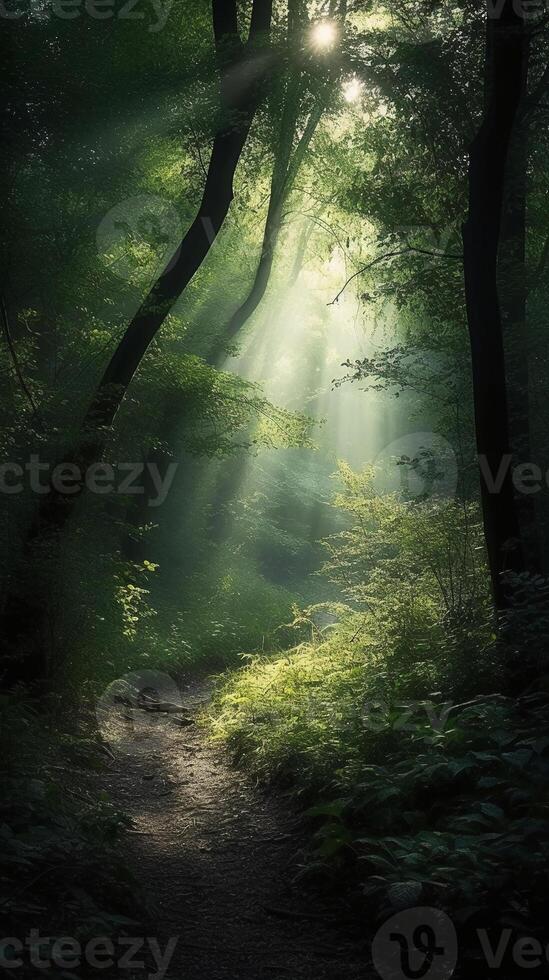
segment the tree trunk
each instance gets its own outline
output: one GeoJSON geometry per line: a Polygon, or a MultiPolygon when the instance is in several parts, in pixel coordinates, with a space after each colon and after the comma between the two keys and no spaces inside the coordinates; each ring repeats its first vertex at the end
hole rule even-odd
{"type": "MultiPolygon", "coordinates": [[[[149,346],[172,308],[205,259],[225,219],[234,196],[233,185],[234,175],[255,114],[261,100],[262,82],[272,61],[267,52],[252,48],[258,34],[268,34],[272,12],[272,0],[254,0],[249,39],[247,46],[242,46],[238,36],[236,1],[212,0],[216,46],[221,67],[221,99],[225,124],[215,137],[202,201],[195,219],[179,247],[139,308],[108,364],[84,420],[84,429],[101,431],[110,428],[130,383],[149,346]],[[227,57],[226,47],[233,51],[232,57],[227,57]]],[[[92,447],[91,461],[97,458],[98,450],[92,447]]]]}
{"type": "MultiPolygon", "coordinates": [[[[221,332],[219,339],[206,359],[208,363],[218,366],[224,361],[227,342],[232,342],[259,306],[265,295],[271,275],[275,253],[284,219],[284,206],[291,192],[312,140],[329,100],[333,86],[333,79],[324,84],[311,111],[303,133],[293,153],[292,148],[295,140],[299,107],[299,73],[293,73],[288,83],[282,115],[271,184],[269,206],[264,231],[261,253],[252,285],[244,301],[237,309],[221,332]]],[[[289,7],[288,35],[304,21],[301,5],[298,1],[293,10],[289,7]]],[[[339,7],[338,18],[341,24],[345,22],[347,10],[346,0],[341,1],[339,7]]],[[[335,15],[336,1],[331,0],[329,7],[329,16],[335,15]]]]}
{"type": "Polygon", "coordinates": [[[512,0],[506,0],[498,18],[488,16],[487,41],[490,69],[487,81],[489,91],[484,119],[470,148],[469,159],[469,211],[463,230],[465,291],[471,349],[477,448],[481,465],[481,491],[485,536],[495,605],[498,610],[505,609],[509,601],[504,579],[505,571],[523,571],[524,565],[517,510],[509,466],[505,472],[498,492],[492,492],[486,477],[487,470],[496,476],[510,459],[510,441],[507,390],[501,316],[497,282],[497,271],[506,168],[511,140],[522,91],[525,55],[522,20],[514,11],[512,0]]]}
{"type": "MultiPolygon", "coordinates": [[[[206,361],[217,366],[224,360],[225,344],[233,339],[258,307],[266,291],[271,274],[275,250],[283,220],[283,206],[288,193],[287,183],[289,167],[296,133],[300,99],[301,72],[296,65],[290,64],[290,72],[286,86],[272,174],[268,211],[264,231],[261,253],[252,286],[246,298],[231,317],[206,361]]],[[[294,31],[303,28],[303,0],[290,0],[288,7],[287,36],[289,50],[294,31]]]]}
{"type": "MultiPolygon", "coordinates": [[[[530,35],[522,22],[522,41],[524,49],[522,79],[519,112],[509,150],[500,247],[499,280],[509,405],[509,423],[511,451],[515,460],[520,463],[531,462],[529,352],[527,325],[526,223],[527,177],[529,133],[530,128],[525,112],[528,88],[528,71],[530,56],[530,35]]],[[[538,538],[536,501],[534,496],[516,491],[515,496],[522,542],[525,569],[534,574],[541,571],[541,556],[538,538]]]]}
{"type": "MultiPolygon", "coordinates": [[[[319,98],[317,105],[313,108],[306,127],[292,158],[284,152],[278,155],[272,182],[269,206],[265,227],[261,254],[252,286],[245,300],[230,319],[220,338],[223,345],[234,339],[258,307],[264,296],[270,279],[276,248],[283,223],[284,206],[290,194],[307,150],[322,116],[325,106],[324,98],[319,98]]],[[[220,352],[218,348],[207,360],[211,363],[219,364],[220,352]]]]}

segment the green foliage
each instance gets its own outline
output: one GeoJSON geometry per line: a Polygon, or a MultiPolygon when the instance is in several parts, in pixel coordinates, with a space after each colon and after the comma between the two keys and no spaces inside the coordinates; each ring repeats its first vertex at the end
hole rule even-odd
{"type": "Polygon", "coordinates": [[[347,771],[347,785],[352,788],[341,816],[344,825],[350,818],[354,851],[366,876],[366,895],[386,898],[388,886],[404,879],[421,883],[427,895],[454,910],[462,920],[482,911],[489,916],[513,906],[530,926],[542,926],[543,867],[549,845],[549,800],[547,795],[548,739],[540,735],[540,723],[547,708],[546,695],[535,694],[516,701],[502,697],[476,699],[468,705],[452,707],[444,731],[433,733],[427,725],[420,725],[381,764],[347,771]]]}
{"type": "MultiPolygon", "coordinates": [[[[374,616],[395,615],[391,609],[396,599],[411,624],[416,617],[432,615],[449,624],[468,622],[474,614],[479,626],[488,612],[482,553],[482,531],[476,506],[453,499],[432,497],[407,501],[404,494],[378,494],[375,489],[376,470],[370,466],[357,475],[343,462],[338,469],[343,490],[336,494],[334,504],[350,517],[350,527],[327,541],[329,559],[324,569],[331,578],[338,582],[349,599],[370,610],[374,616]]],[[[406,625],[398,617],[394,625],[399,630],[406,625]]],[[[413,461],[402,461],[402,468],[413,466],[413,461]]]]}
{"type": "MultiPolygon", "coordinates": [[[[433,619],[423,621],[421,634],[416,620],[406,639],[416,644],[411,648],[395,641],[393,624],[384,623],[367,613],[358,614],[339,608],[340,623],[318,630],[313,621],[325,606],[310,609],[305,620],[314,638],[276,657],[252,655],[245,669],[224,677],[213,703],[211,728],[215,738],[227,742],[236,756],[252,768],[263,780],[282,779],[297,780],[299,787],[308,794],[316,792],[357,760],[380,758],[399,737],[398,717],[408,704],[420,704],[450,700],[455,692],[450,686],[455,650],[454,642],[443,646],[443,632],[433,619]]],[[[487,675],[495,668],[493,652],[484,664],[471,664],[468,684],[487,684],[487,675]]],[[[464,684],[456,672],[453,679],[456,691],[464,684]]],[[[293,625],[302,627],[305,617],[297,617],[293,625]]],[[[394,614],[404,618],[406,606],[394,614]]]]}
{"type": "Polygon", "coordinates": [[[318,786],[343,764],[379,751],[378,741],[364,724],[365,706],[380,701],[394,705],[402,698],[425,700],[431,691],[442,690],[447,698],[464,689],[487,688],[494,683],[495,655],[489,607],[475,553],[476,538],[471,530],[471,514],[454,503],[406,502],[396,495],[379,497],[373,490],[371,469],[356,475],[345,464],[339,468],[343,486],[334,501],[351,519],[346,529],[327,541],[329,557],[324,570],[339,586],[348,604],[314,606],[294,618],[293,627],[302,631],[304,642],[281,658],[253,658],[245,670],[231,677],[221,690],[214,714],[214,730],[265,777],[298,771],[303,786],[318,786]],[[326,623],[327,611],[338,622],[326,623]]]}
{"type": "MultiPolygon", "coordinates": [[[[287,4],[274,4],[273,69],[235,177],[235,199],[220,235],[140,364],[111,432],[105,459],[179,464],[173,495],[157,511],[141,499],[86,497],[62,535],[44,533],[30,550],[23,548],[36,510],[37,494],[5,495],[0,503],[3,592],[45,613],[41,638],[50,686],[64,697],[35,706],[17,695],[0,699],[0,740],[7,757],[0,834],[5,853],[0,905],[16,935],[18,916],[81,936],[122,926],[120,911],[132,916],[131,886],[114,854],[125,821],[85,781],[105,764],[100,744],[77,720],[67,733],[63,707],[91,702],[111,680],[137,667],[200,671],[246,665],[222,677],[211,711],[212,733],[261,780],[291,786],[308,812],[312,841],[308,872],[346,875],[364,907],[389,909],[399,895],[447,906],[464,919],[502,904],[537,925],[541,918],[542,872],[548,837],[546,698],[528,692],[516,702],[500,696],[511,670],[524,687],[546,673],[548,588],[543,576],[509,576],[515,600],[495,637],[480,524],[460,230],[467,204],[467,149],[482,111],[484,26],[477,5],[405,0],[394,5],[350,4],[345,32],[331,54],[314,55],[306,36],[287,35],[287,4]],[[335,413],[315,461],[308,407],[317,420],[329,399],[333,333],[352,321],[359,339],[334,387],[350,381],[399,399],[371,441],[416,419],[453,443],[460,468],[456,499],[376,493],[376,471],[339,465],[339,491],[330,514],[327,475],[351,417],[335,413]],[[265,312],[259,309],[236,373],[211,367],[220,351],[235,352],[223,329],[252,282],[260,251],[281,117],[294,69],[297,80],[293,152],[319,99],[326,110],[287,197],[265,312]],[[341,97],[340,82],[355,75],[364,89],[353,107],[341,97]],[[264,370],[272,390],[268,395],[254,379],[264,370]],[[272,372],[270,362],[281,359],[288,371],[272,372]],[[303,283],[316,299],[300,303],[303,283]]],[[[116,24],[27,13],[13,25],[14,60],[24,71],[8,70],[7,95],[15,136],[2,159],[4,318],[0,364],[3,460],[25,460],[36,451],[52,465],[77,443],[82,418],[106,363],[144,296],[195,215],[220,114],[218,76],[209,3],[174,0],[166,29],[154,30],[152,4],[144,17],[116,24]]],[[[529,217],[527,242],[529,378],[532,449],[547,445],[547,144],[542,125],[525,171],[529,217]]],[[[547,43],[542,24],[532,37],[532,79],[543,78],[547,43]]],[[[540,504],[541,532],[547,552],[547,507],[540,504]]],[[[363,434],[354,426],[355,449],[363,460],[363,434]]],[[[305,4],[313,19],[330,5],[305,4]]],[[[29,651],[9,648],[6,665],[29,651]]],[[[418,460],[403,460],[403,473],[412,471],[418,460]]],[[[251,4],[238,4],[245,23],[251,4]]]]}
{"type": "MultiPolygon", "coordinates": [[[[237,760],[264,781],[289,786],[305,806],[311,834],[311,847],[305,873],[348,884],[359,902],[377,914],[397,908],[401,887],[412,887],[412,904],[435,904],[449,909],[460,925],[477,917],[481,923],[500,922],[503,910],[515,909],[515,922],[534,932],[543,926],[545,866],[549,850],[548,739],[543,736],[547,697],[543,692],[524,696],[518,702],[500,695],[476,695],[470,703],[453,704],[451,688],[439,693],[440,663],[395,664],[395,653],[377,633],[359,641],[353,629],[357,616],[335,630],[328,640],[302,645],[275,659],[255,656],[243,670],[226,678],[215,697],[210,724],[213,737],[226,743],[237,760]]],[[[470,664],[469,689],[479,687],[475,664],[470,664]]],[[[487,664],[477,667],[482,676],[487,664]]]]}
{"type": "Polygon", "coordinates": [[[478,534],[472,509],[453,502],[407,501],[397,495],[379,496],[374,492],[372,470],[357,475],[346,466],[339,468],[343,486],[335,501],[351,520],[345,530],[328,541],[329,556],[325,570],[339,584],[348,603],[322,604],[298,610],[289,626],[302,642],[278,656],[251,655],[245,668],[222,677],[208,718],[212,737],[228,746],[234,757],[262,781],[288,787],[297,796],[309,822],[311,846],[303,873],[350,887],[363,913],[386,914],[404,904],[432,904],[449,909],[458,924],[500,922],[504,910],[515,909],[515,921],[536,932],[543,924],[544,861],[549,848],[548,739],[543,736],[547,696],[542,690],[516,700],[499,693],[507,684],[501,645],[496,645],[478,552],[478,534]]]}

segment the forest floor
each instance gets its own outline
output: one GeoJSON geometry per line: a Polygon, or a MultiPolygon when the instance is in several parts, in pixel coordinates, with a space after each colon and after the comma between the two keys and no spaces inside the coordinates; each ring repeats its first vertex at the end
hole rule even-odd
{"type": "MultiPolygon", "coordinates": [[[[260,792],[245,775],[232,767],[223,751],[210,744],[201,726],[178,727],[175,717],[136,711],[126,751],[116,751],[116,759],[103,783],[113,803],[131,817],[132,827],[125,845],[127,863],[141,887],[150,916],[149,928],[163,950],[171,937],[179,939],[165,980],[286,980],[290,976],[307,980],[352,980],[366,975],[366,957],[346,927],[348,912],[336,902],[318,897],[292,883],[302,841],[299,823],[287,800],[260,792]]],[[[195,714],[204,708],[209,696],[208,684],[197,682],[185,686],[185,707],[195,714]]]]}

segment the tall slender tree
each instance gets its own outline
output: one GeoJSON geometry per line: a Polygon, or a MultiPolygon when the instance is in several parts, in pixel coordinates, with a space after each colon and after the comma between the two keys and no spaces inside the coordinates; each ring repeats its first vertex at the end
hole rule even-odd
{"type": "MultiPolygon", "coordinates": [[[[329,72],[317,92],[301,136],[297,139],[300,106],[303,96],[302,72],[298,63],[290,63],[280,121],[271,182],[269,202],[260,255],[252,284],[246,297],[229,319],[207,360],[217,365],[223,358],[223,350],[238,334],[259,306],[266,292],[271,274],[277,246],[284,221],[284,209],[304,161],[315,133],[329,103],[333,88],[333,73],[329,72]]],[[[305,0],[291,0],[288,6],[288,42],[296,33],[300,37],[308,21],[305,0]]],[[[347,10],[346,0],[341,0],[338,8],[335,0],[330,0],[328,15],[333,18],[337,14],[339,25],[344,26],[347,10]]]]}
{"type": "MultiPolygon", "coordinates": [[[[509,403],[510,448],[516,461],[523,462],[531,460],[529,355],[530,351],[527,330],[527,297],[526,242],[527,182],[528,152],[530,129],[526,113],[528,85],[528,68],[530,57],[530,33],[523,21],[522,32],[524,49],[521,96],[509,151],[502,219],[500,255],[499,284],[509,403]]],[[[530,572],[540,571],[541,557],[536,528],[536,502],[532,496],[515,492],[525,567],[530,572]]]]}
{"type": "Polygon", "coordinates": [[[505,572],[524,570],[524,554],[509,462],[511,455],[508,388],[507,384],[501,308],[497,277],[507,165],[512,138],[523,91],[526,53],[523,21],[511,0],[506,0],[496,17],[491,5],[487,5],[486,56],[486,106],[482,122],[470,147],[469,158],[469,213],[463,229],[465,291],[471,350],[477,451],[481,466],[481,492],[485,535],[495,606],[501,611],[508,605],[509,595],[505,585],[505,572]],[[498,486],[491,486],[491,476],[498,486]]]}

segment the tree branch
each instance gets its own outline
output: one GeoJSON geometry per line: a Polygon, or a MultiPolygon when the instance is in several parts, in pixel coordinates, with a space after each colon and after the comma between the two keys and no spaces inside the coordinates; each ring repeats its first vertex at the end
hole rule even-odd
{"type": "Polygon", "coordinates": [[[12,360],[15,372],[21,387],[30,405],[34,415],[41,428],[44,428],[41,420],[31,392],[24,378],[15,349],[11,335],[7,311],[4,296],[0,294],[0,302],[2,317],[3,329],[7,344],[12,360]]]}
{"type": "Polygon", "coordinates": [[[189,127],[194,141],[198,159],[202,172],[205,178],[207,178],[207,170],[204,163],[201,150],[199,139],[196,133],[193,125],[192,120],[189,120],[189,127]]]}
{"type": "Polygon", "coordinates": [[[440,252],[424,249],[417,247],[408,246],[405,248],[396,250],[389,252],[377,257],[368,263],[348,278],[333,300],[326,305],[333,305],[338,302],[340,297],[351,282],[366,271],[386,259],[399,255],[410,253],[417,253],[439,258],[443,258],[462,261],[464,255],[454,253],[440,252]]]}
{"type": "Polygon", "coordinates": [[[541,251],[539,259],[535,269],[531,277],[531,288],[535,288],[535,283],[542,275],[546,266],[549,255],[549,235],[545,241],[541,251]]]}
{"type": "Polygon", "coordinates": [[[542,97],[549,87],[549,62],[545,68],[538,82],[532,91],[527,97],[525,101],[527,111],[536,107],[539,103],[542,97]]]}

